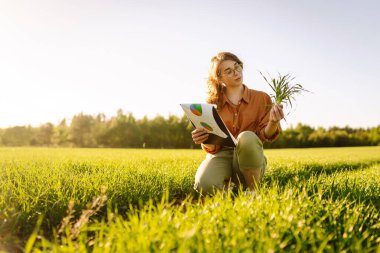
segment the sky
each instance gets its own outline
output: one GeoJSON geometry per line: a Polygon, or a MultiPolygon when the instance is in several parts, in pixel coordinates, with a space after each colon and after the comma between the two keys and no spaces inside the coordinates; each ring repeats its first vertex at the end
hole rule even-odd
{"type": "Polygon", "coordinates": [[[297,96],[293,108],[285,107],[286,119],[281,125],[285,128],[301,123],[316,127],[346,126],[370,128],[380,124],[380,106],[378,100],[380,92],[380,2],[375,0],[362,1],[344,0],[312,0],[308,1],[282,0],[249,1],[169,0],[152,1],[142,0],[90,0],[33,0],[0,0],[0,128],[22,125],[37,126],[49,122],[57,124],[64,118],[69,119],[79,113],[95,115],[102,112],[109,118],[116,115],[118,109],[132,113],[136,118],[175,115],[184,115],[179,103],[205,102],[207,94],[207,76],[211,58],[221,51],[228,51],[237,55],[244,63],[244,82],[249,88],[264,91],[271,95],[271,91],[258,71],[274,76],[290,73],[296,82],[312,92],[297,96]]]}

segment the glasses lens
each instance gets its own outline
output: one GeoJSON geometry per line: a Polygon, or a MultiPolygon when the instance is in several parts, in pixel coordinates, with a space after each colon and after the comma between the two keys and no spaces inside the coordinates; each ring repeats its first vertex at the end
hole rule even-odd
{"type": "Polygon", "coordinates": [[[242,71],[242,65],[240,64],[236,64],[233,69],[232,71],[232,69],[228,69],[225,71],[224,72],[225,75],[231,77],[235,72],[235,71],[239,73],[242,71]]]}
{"type": "Polygon", "coordinates": [[[230,69],[229,69],[224,72],[227,76],[231,76],[233,73],[234,72],[230,69]]]}

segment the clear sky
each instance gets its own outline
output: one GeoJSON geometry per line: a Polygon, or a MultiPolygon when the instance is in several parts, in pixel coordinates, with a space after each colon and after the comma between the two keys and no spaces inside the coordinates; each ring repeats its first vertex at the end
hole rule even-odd
{"type": "Polygon", "coordinates": [[[0,127],[30,124],[34,126],[48,122],[56,124],[64,118],[69,118],[81,112],[89,114],[105,113],[109,117],[114,116],[119,108],[132,113],[137,117],[175,114],[183,115],[179,103],[202,102],[206,99],[206,81],[210,58],[220,51],[231,51],[240,57],[245,64],[244,82],[248,87],[271,93],[258,71],[267,72],[273,75],[291,73],[297,82],[314,93],[299,96],[283,127],[294,125],[300,122],[313,126],[334,126],[371,127],[380,124],[380,14],[380,2],[376,0],[360,1],[356,0],[304,1],[268,0],[256,1],[158,0],[154,1],[102,0],[53,0],[39,1],[0,0],[0,127]]]}

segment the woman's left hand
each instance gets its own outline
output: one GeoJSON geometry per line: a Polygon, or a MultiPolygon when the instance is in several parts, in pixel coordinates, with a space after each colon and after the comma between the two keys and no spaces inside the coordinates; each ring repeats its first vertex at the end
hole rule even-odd
{"type": "Polygon", "coordinates": [[[283,105],[281,104],[274,104],[272,108],[271,109],[269,117],[269,121],[273,123],[277,123],[282,119],[284,118],[283,107],[283,105]]]}

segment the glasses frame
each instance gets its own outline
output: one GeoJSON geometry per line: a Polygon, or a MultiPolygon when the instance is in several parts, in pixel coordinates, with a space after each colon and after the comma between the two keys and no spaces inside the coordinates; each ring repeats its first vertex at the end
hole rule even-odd
{"type": "Polygon", "coordinates": [[[235,73],[236,72],[241,73],[243,69],[243,64],[239,63],[236,62],[234,65],[233,69],[229,68],[228,68],[221,73],[221,77],[222,76],[232,77],[235,73]],[[227,71],[228,73],[225,72],[227,71]]]}

